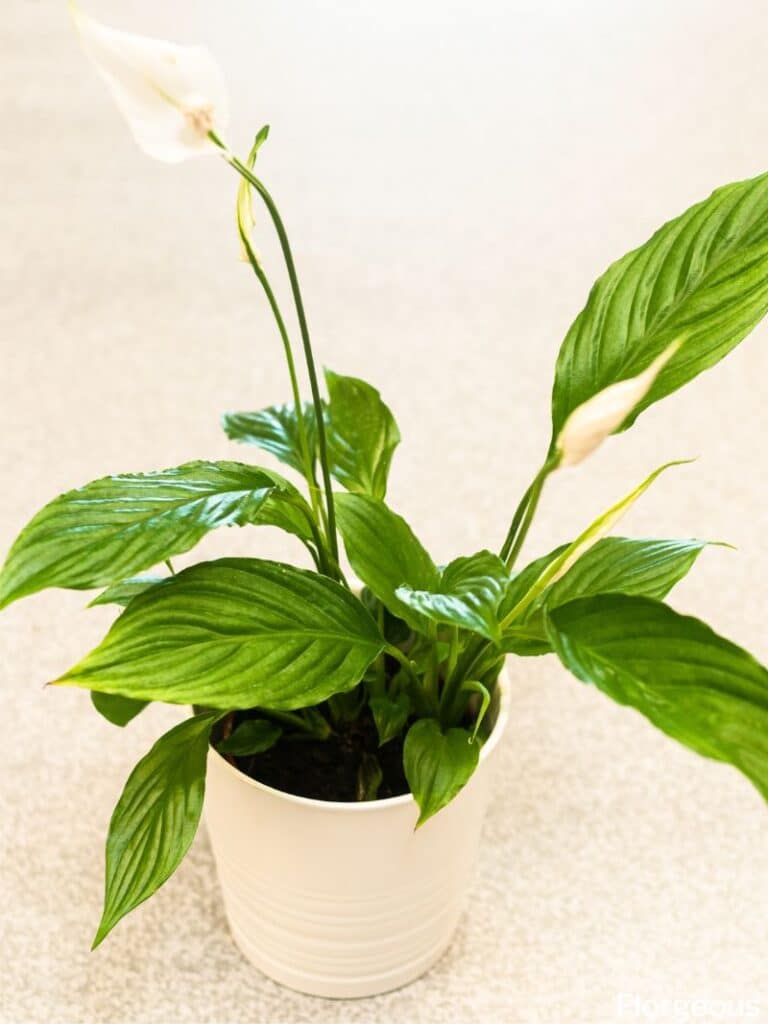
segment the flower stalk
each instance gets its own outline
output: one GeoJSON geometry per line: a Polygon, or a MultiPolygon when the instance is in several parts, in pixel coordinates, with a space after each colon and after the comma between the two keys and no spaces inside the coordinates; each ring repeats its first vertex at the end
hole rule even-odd
{"type": "Polygon", "coordinates": [[[335,512],[326,437],[323,402],[320,393],[312,346],[300,287],[290,244],[281,216],[271,195],[262,182],[236,157],[231,154],[215,133],[211,132],[210,137],[222,150],[225,159],[257,192],[265,204],[273,223],[285,262],[298,319],[317,425],[318,455],[322,473],[326,504],[328,541],[334,566],[338,568],[339,554],[335,512]]]}

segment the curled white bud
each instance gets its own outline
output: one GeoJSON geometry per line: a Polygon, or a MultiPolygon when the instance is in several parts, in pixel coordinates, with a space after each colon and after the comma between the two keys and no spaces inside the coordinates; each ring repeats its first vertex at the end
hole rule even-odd
{"type": "Polygon", "coordinates": [[[225,132],[228,121],[228,94],[221,70],[208,51],[203,47],[184,46],[119,31],[102,24],[81,12],[71,1],[70,9],[86,53],[92,60],[125,118],[139,147],[150,156],[166,162],[177,162],[193,156],[222,152],[209,136],[212,131],[219,137],[225,132]]]}
{"type": "Polygon", "coordinates": [[[639,375],[612,384],[576,408],[568,417],[556,441],[556,447],[559,454],[558,466],[571,466],[579,463],[590,454],[609,436],[617,430],[647,394],[662,369],[682,345],[682,340],[677,340],[670,345],[639,375]]]}

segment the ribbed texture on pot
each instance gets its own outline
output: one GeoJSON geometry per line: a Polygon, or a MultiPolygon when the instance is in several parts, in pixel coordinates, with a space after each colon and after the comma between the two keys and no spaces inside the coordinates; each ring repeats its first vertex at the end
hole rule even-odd
{"type": "MultiPolygon", "coordinates": [[[[206,801],[206,821],[218,869],[224,903],[233,936],[244,955],[272,979],[305,993],[335,997],[368,996],[407,984],[428,969],[447,948],[458,922],[471,874],[492,780],[492,756],[483,756],[475,774],[453,803],[415,832],[417,809],[410,796],[365,804],[336,804],[295,798],[251,781],[212,750],[209,755],[206,801]]],[[[492,740],[497,740],[504,723],[499,721],[492,740]]]]}

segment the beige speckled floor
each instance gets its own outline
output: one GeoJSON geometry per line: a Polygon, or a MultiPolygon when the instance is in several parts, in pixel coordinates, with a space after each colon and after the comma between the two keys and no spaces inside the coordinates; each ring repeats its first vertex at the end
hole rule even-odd
{"type": "MultiPolygon", "coordinates": [[[[525,2],[207,2],[94,0],[91,9],[128,27],[211,44],[236,88],[238,146],[265,119],[274,127],[261,169],[282,203],[293,236],[321,360],[376,381],[397,413],[405,438],[392,476],[391,499],[440,559],[501,540],[510,510],[545,444],[551,369],[560,339],[603,266],[715,185],[768,168],[766,9],[759,1],[525,2]]],[[[100,909],[103,831],[128,769],[178,713],[157,707],[120,733],[99,720],[82,692],[44,692],[40,685],[100,638],[111,612],[85,611],[83,595],[49,593],[11,607],[0,617],[0,808],[2,812],[0,1018],[4,1024],[357,1024],[389,1021],[589,1024],[639,1018],[631,1007],[618,1016],[617,997],[750,1000],[768,1020],[768,815],[755,792],[733,772],[682,750],[545,659],[516,666],[512,724],[467,917],[449,954],[421,983],[375,1001],[338,1004],[287,994],[244,963],[225,931],[208,843],[202,834],[176,877],[92,955],[87,951],[100,909]]],[[[108,472],[169,466],[194,457],[239,456],[219,433],[216,416],[227,408],[257,407],[288,395],[276,338],[246,269],[237,263],[231,211],[235,182],[217,161],[168,169],[139,155],[77,48],[62,3],[5,0],[0,31],[2,409],[0,547],[49,496],[108,472]]],[[[664,477],[627,521],[627,532],[727,539],[740,549],[708,551],[673,599],[766,659],[766,329],[762,329],[721,367],[643,417],[635,430],[550,487],[529,548],[533,555],[563,540],[666,457],[702,456],[696,464],[664,477]]],[[[231,531],[206,540],[199,554],[296,554],[278,535],[231,531]]]]}

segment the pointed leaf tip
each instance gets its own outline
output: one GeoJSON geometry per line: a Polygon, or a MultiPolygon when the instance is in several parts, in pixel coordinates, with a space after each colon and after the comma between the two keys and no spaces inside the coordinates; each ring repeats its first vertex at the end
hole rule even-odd
{"type": "Polygon", "coordinates": [[[670,394],[721,360],[750,333],[768,310],[768,173],[726,185],[663,226],[643,245],[616,261],[593,286],[584,308],[572,325],[558,355],[552,402],[553,447],[569,416],[579,407],[621,379],[639,372],[673,339],[683,338],[685,351],[665,368],[618,429],[627,429],[648,406],[670,394]]]}

